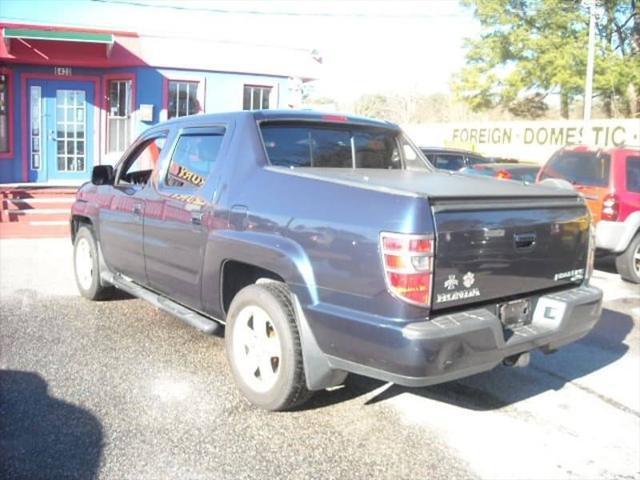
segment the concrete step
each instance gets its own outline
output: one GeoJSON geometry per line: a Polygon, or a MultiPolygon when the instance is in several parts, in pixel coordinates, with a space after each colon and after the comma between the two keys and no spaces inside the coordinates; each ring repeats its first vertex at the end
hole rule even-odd
{"type": "Polygon", "coordinates": [[[25,205],[62,204],[71,204],[75,201],[75,196],[68,196],[53,197],[48,196],[46,197],[20,198],[7,198],[2,201],[8,205],[13,205],[18,206],[25,205]]]}
{"type": "Polygon", "coordinates": [[[70,212],[73,200],[69,201],[49,201],[50,199],[41,199],[46,201],[38,202],[34,202],[31,198],[28,202],[3,200],[5,201],[0,201],[0,222],[5,220],[11,216],[18,215],[30,215],[23,212],[35,212],[33,214],[44,214],[43,212],[53,213],[70,212]]]}
{"type": "Polygon", "coordinates": [[[57,237],[60,233],[56,230],[63,228],[67,229],[71,206],[75,199],[76,188],[4,188],[0,186],[0,225],[25,225],[20,227],[5,228],[5,233],[1,236],[5,237],[9,234],[12,238],[16,236],[37,237],[41,235],[49,235],[52,231],[57,237]]]}
{"type": "Polygon", "coordinates": [[[0,223],[0,239],[13,238],[58,238],[70,236],[69,221],[55,221],[55,222],[44,224],[39,223],[33,224],[25,222],[13,223],[0,223]]]}
{"type": "Polygon", "coordinates": [[[44,215],[67,214],[70,212],[70,208],[31,208],[29,209],[15,209],[5,210],[6,213],[10,215],[24,216],[25,215],[44,215]]]}
{"type": "Polygon", "coordinates": [[[76,188],[60,188],[44,187],[22,188],[15,188],[9,187],[9,188],[0,186],[0,198],[26,198],[49,197],[74,197],[77,190],[76,188]]]}
{"type": "Polygon", "coordinates": [[[70,208],[27,208],[23,209],[6,210],[4,211],[9,215],[23,216],[26,215],[53,215],[66,214],[68,215],[71,210],[70,208]]]}
{"type": "Polygon", "coordinates": [[[7,210],[0,212],[0,224],[23,223],[28,223],[34,221],[68,220],[70,216],[70,209],[32,209],[28,210],[7,210]]]}

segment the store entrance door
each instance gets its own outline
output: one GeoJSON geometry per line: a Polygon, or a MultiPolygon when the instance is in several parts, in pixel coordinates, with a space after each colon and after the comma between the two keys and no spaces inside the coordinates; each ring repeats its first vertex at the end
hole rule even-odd
{"type": "Polygon", "coordinates": [[[89,179],[94,160],[93,156],[95,139],[94,124],[95,105],[92,104],[94,97],[94,86],[91,82],[30,80],[28,84],[29,106],[29,140],[28,145],[29,177],[30,181],[56,183],[71,183],[89,179]]]}

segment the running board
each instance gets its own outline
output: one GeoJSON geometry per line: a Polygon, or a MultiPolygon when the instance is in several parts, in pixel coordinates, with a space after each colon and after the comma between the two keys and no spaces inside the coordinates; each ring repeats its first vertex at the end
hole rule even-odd
{"type": "Polygon", "coordinates": [[[208,334],[216,334],[223,326],[217,321],[204,316],[173,301],[168,298],[150,291],[128,279],[120,275],[105,274],[105,280],[112,284],[116,287],[136,297],[146,301],[201,331],[208,334]]]}

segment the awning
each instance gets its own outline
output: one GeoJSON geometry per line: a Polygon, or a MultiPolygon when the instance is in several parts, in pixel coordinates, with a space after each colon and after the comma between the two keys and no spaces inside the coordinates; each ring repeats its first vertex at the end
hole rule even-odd
{"type": "Polygon", "coordinates": [[[114,43],[114,35],[110,33],[103,33],[80,31],[45,29],[7,28],[3,30],[3,36],[7,44],[11,39],[45,41],[50,42],[73,42],[87,44],[101,44],[106,46],[106,54],[108,56],[114,43]]]}
{"type": "Polygon", "coordinates": [[[90,43],[113,44],[115,35],[106,33],[98,33],[56,30],[42,30],[28,29],[4,28],[4,38],[15,38],[41,40],[60,41],[90,43]]]}

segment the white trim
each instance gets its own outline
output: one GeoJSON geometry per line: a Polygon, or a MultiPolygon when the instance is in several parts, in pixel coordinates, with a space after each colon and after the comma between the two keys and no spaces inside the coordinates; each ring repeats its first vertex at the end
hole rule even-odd
{"type": "Polygon", "coordinates": [[[26,198],[5,199],[5,200],[15,204],[19,203],[20,204],[27,204],[50,203],[72,203],[75,201],[75,197],[61,198],[56,198],[39,197],[35,198],[30,198],[24,199],[26,198]]]}

